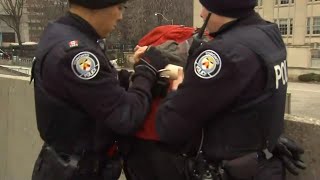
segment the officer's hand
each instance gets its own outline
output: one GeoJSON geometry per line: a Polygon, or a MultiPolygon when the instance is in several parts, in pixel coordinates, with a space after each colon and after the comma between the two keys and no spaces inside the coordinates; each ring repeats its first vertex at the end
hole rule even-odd
{"type": "Polygon", "coordinates": [[[183,82],[184,76],[183,70],[181,69],[178,70],[178,75],[177,79],[172,82],[171,90],[175,91],[176,90],[177,90],[179,85],[183,82]]]}
{"type": "Polygon", "coordinates": [[[298,145],[292,140],[282,135],[278,140],[278,142],[273,152],[273,154],[281,159],[285,166],[287,170],[291,173],[295,175],[298,175],[299,173],[299,169],[306,169],[306,167],[305,163],[301,160],[301,156],[304,152],[304,149],[298,145]]]}
{"type": "Polygon", "coordinates": [[[155,47],[149,46],[142,55],[140,53],[144,52],[144,48],[141,48],[137,49],[136,53],[139,54],[136,56],[141,56],[139,61],[134,65],[136,69],[142,66],[148,67],[149,70],[154,71],[152,72],[156,75],[158,75],[159,71],[160,70],[164,69],[169,63],[169,62],[168,58],[161,53],[161,51],[157,50],[155,47]]]}

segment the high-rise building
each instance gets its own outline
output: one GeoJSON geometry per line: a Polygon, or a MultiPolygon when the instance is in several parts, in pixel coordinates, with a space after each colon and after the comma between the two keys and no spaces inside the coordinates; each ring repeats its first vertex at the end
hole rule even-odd
{"type": "MultiPolygon", "coordinates": [[[[258,5],[255,9],[266,20],[277,23],[283,39],[287,46],[288,56],[287,58],[289,67],[294,68],[320,68],[320,0],[258,0],[258,5]]],[[[202,24],[202,20],[200,17],[201,6],[198,0],[194,0],[194,26],[200,27],[202,24]]]]}

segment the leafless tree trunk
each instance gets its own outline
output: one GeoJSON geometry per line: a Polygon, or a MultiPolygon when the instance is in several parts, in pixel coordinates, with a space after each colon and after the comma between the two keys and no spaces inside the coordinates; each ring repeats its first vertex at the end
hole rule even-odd
{"type": "Polygon", "coordinates": [[[23,13],[24,3],[25,5],[25,0],[0,0],[0,4],[2,7],[4,11],[5,15],[0,15],[0,19],[5,22],[8,26],[14,30],[17,36],[19,45],[21,46],[22,44],[21,35],[20,31],[21,19],[23,13]]]}

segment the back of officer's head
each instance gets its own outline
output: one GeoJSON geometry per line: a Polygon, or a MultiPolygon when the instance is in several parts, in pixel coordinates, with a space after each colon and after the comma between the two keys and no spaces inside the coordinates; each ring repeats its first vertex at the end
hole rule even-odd
{"type": "Polygon", "coordinates": [[[203,20],[207,19],[208,16],[211,12],[211,16],[208,22],[207,26],[207,30],[211,33],[217,32],[223,25],[240,18],[242,18],[254,13],[254,8],[257,4],[257,0],[199,0],[203,7],[201,12],[201,16],[203,20]]]}
{"type": "Polygon", "coordinates": [[[69,0],[69,2],[71,5],[74,4],[79,5],[86,8],[91,9],[100,9],[108,7],[122,3],[124,3],[128,0],[69,0]]]}
{"type": "Polygon", "coordinates": [[[254,8],[257,4],[257,0],[200,0],[200,3],[209,11],[216,14],[227,17],[234,18],[239,18],[247,16],[249,14],[254,11],[254,8]]]}

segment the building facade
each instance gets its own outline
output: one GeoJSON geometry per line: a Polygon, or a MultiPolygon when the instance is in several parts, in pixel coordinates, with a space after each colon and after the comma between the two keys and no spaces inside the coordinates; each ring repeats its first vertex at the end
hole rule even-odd
{"type": "MultiPolygon", "coordinates": [[[[258,0],[258,5],[255,10],[266,20],[277,23],[281,32],[283,39],[287,46],[288,56],[288,66],[292,68],[320,68],[320,0],[258,0]]],[[[194,0],[194,26],[199,27],[201,26],[203,21],[200,17],[201,6],[198,0],[194,0]]]]}
{"type": "MultiPolygon", "coordinates": [[[[17,40],[17,36],[14,30],[8,26],[5,22],[0,19],[0,46],[8,46],[12,43],[17,43],[18,39],[17,40]]],[[[29,41],[29,30],[28,19],[25,13],[24,12],[21,18],[21,23],[20,28],[21,38],[22,42],[25,42],[29,41]]],[[[0,4],[0,16],[8,16],[4,11],[2,6],[0,4]]]]}

